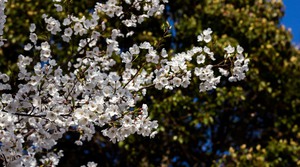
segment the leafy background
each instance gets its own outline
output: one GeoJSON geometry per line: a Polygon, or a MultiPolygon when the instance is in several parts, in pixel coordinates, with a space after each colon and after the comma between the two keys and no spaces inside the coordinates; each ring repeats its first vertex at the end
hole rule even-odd
{"type": "MultiPolygon", "coordinates": [[[[73,144],[79,134],[69,131],[54,149],[63,149],[65,155],[61,160],[59,166],[79,166],[89,161],[97,162],[101,166],[163,166],[183,166],[187,167],[194,166],[291,166],[289,167],[300,166],[300,148],[299,144],[300,134],[299,128],[300,118],[300,97],[299,93],[300,83],[300,52],[292,44],[292,34],[280,22],[285,12],[283,2],[274,0],[203,0],[201,1],[173,1],[167,5],[167,9],[163,16],[147,21],[144,25],[135,29],[136,35],[130,40],[121,42],[121,46],[125,48],[136,42],[147,40],[154,44],[161,39],[163,33],[160,24],[168,20],[174,26],[170,32],[172,36],[164,40],[164,47],[172,53],[186,50],[196,44],[196,35],[210,26],[214,32],[214,42],[211,46],[216,55],[220,57],[224,54],[223,47],[229,44],[235,45],[239,43],[243,47],[251,60],[250,67],[246,80],[238,83],[230,83],[224,80],[216,90],[203,93],[199,93],[198,88],[199,82],[194,78],[190,87],[186,89],[176,89],[172,91],[157,91],[151,88],[144,100],[149,105],[151,117],[159,122],[159,132],[153,140],[136,135],[131,136],[124,141],[114,145],[99,133],[96,134],[92,141],[84,143],[80,148],[73,144]]],[[[61,17],[69,13],[80,15],[87,14],[95,2],[94,0],[84,1],[64,0],[64,6],[68,11],[59,16],[47,1],[22,0],[12,0],[8,3],[6,11],[8,15],[4,36],[8,41],[0,52],[0,68],[12,76],[16,71],[16,62],[18,54],[23,53],[22,47],[28,40],[29,32],[28,27],[31,22],[35,22],[40,30],[44,29],[40,15],[46,12],[61,17]]],[[[108,23],[108,27],[114,27],[116,23],[108,23]]],[[[41,40],[50,38],[46,35],[40,37],[41,40]]],[[[57,49],[55,53],[63,55],[61,50],[57,49]]],[[[64,57],[60,59],[63,63],[68,57],[64,57]]],[[[189,66],[195,66],[194,62],[189,66]]]]}

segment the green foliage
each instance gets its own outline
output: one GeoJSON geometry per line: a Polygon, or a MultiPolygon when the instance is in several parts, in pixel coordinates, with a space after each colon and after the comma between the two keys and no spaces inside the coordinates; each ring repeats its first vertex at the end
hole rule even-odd
{"type": "Polygon", "coordinates": [[[219,160],[215,162],[217,162],[214,166],[226,165],[227,166],[255,166],[266,167],[289,166],[299,166],[300,164],[299,156],[300,152],[300,147],[298,143],[293,140],[280,139],[280,140],[271,139],[268,144],[265,148],[261,148],[259,144],[255,147],[246,148],[245,144],[240,146],[240,148],[236,150],[231,147],[229,150],[229,155],[225,155],[219,160]]]}

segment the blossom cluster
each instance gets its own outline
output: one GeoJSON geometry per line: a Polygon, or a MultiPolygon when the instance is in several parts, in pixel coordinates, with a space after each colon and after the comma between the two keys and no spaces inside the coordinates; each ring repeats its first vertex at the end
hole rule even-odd
{"type": "Polygon", "coordinates": [[[2,36],[3,36],[3,33],[4,25],[6,21],[6,16],[4,12],[5,8],[5,3],[8,1],[6,0],[0,0],[0,46],[4,45],[4,41],[3,43],[4,40],[2,36]]]}
{"type": "MultiPolygon", "coordinates": [[[[140,104],[141,100],[147,93],[147,88],[153,87],[159,90],[164,89],[172,90],[178,87],[186,88],[190,85],[193,74],[200,79],[199,92],[215,89],[220,80],[222,75],[226,77],[231,73],[228,81],[237,81],[245,78],[245,73],[248,69],[248,60],[243,55],[243,49],[238,45],[236,49],[230,46],[225,48],[226,54],[225,59],[230,59],[233,63],[229,65],[228,69],[222,68],[215,69],[217,65],[207,64],[207,60],[216,61],[214,54],[208,46],[196,46],[184,52],[171,55],[165,48],[159,48],[147,41],[132,45],[127,50],[119,47],[119,40],[134,35],[134,31],[124,32],[117,28],[107,29],[104,19],[100,18],[100,14],[119,19],[121,23],[129,29],[137,26],[147,19],[163,13],[165,0],[127,0],[123,1],[115,0],[95,3],[94,11],[89,16],[80,18],[70,14],[62,21],[46,14],[42,16],[48,33],[59,38],[60,42],[69,43],[75,38],[78,42],[72,55],[67,55],[70,59],[67,63],[67,68],[55,58],[55,46],[50,44],[58,41],[48,40],[39,40],[36,26],[33,22],[30,26],[29,43],[24,45],[24,51],[31,51],[19,55],[17,65],[19,69],[18,78],[19,85],[11,91],[12,87],[9,83],[9,75],[0,73],[0,91],[2,91],[0,105],[0,156],[6,166],[37,166],[37,164],[51,164],[55,166],[63,155],[62,151],[50,152],[57,142],[70,129],[79,132],[80,136],[75,143],[81,146],[83,141],[91,140],[96,131],[95,127],[102,127],[102,134],[115,143],[123,140],[132,134],[153,137],[157,134],[158,121],[149,119],[147,104],[140,104]],[[139,14],[130,13],[123,8],[122,2],[137,10],[139,14]],[[37,161],[35,155],[47,149],[49,153],[37,161]],[[193,69],[187,65],[192,61],[197,61],[197,66],[193,69]],[[31,52],[39,54],[39,59],[30,55],[31,52]],[[100,44],[100,38],[105,39],[106,45],[100,44]]],[[[198,37],[198,42],[210,43],[212,39],[212,29],[206,29],[198,37]]],[[[58,12],[63,11],[63,6],[60,0],[53,0],[54,6],[58,12]]],[[[86,166],[97,166],[91,162],[86,166]]],[[[4,14],[0,13],[2,18],[4,14]]]]}

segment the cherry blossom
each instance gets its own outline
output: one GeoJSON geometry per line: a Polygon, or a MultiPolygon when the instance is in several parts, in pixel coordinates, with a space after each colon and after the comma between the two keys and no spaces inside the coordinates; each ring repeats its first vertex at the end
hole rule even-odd
{"type": "MultiPolygon", "coordinates": [[[[114,143],[119,142],[134,134],[152,138],[158,133],[159,122],[150,118],[147,104],[140,104],[143,97],[147,95],[147,88],[153,87],[159,90],[165,89],[172,90],[181,87],[185,88],[189,86],[193,77],[197,77],[199,81],[199,92],[215,89],[221,80],[221,76],[225,77],[229,76],[228,80],[233,82],[245,79],[249,61],[243,54],[243,49],[239,44],[236,48],[229,45],[224,49],[226,52],[221,69],[211,47],[210,49],[206,44],[212,41],[212,31],[209,27],[196,37],[200,45],[203,40],[205,46],[196,46],[184,52],[171,54],[165,49],[156,46],[147,41],[134,44],[126,50],[120,48],[119,41],[135,33],[130,28],[139,26],[147,19],[162,14],[168,0],[126,0],[125,3],[140,12],[139,16],[132,14],[122,7],[122,1],[116,0],[109,0],[105,2],[96,2],[93,13],[88,16],[78,17],[71,14],[60,20],[46,14],[42,16],[47,32],[62,41],[38,40],[37,28],[34,23],[30,24],[28,37],[30,42],[24,45],[24,51],[31,50],[39,55],[39,60],[29,53],[19,55],[17,65],[19,69],[17,76],[19,83],[18,87],[12,87],[9,83],[9,75],[0,73],[0,90],[5,92],[1,92],[0,111],[0,157],[3,161],[5,166],[37,166],[37,164],[51,164],[56,166],[63,155],[62,151],[56,151],[52,149],[70,128],[80,133],[80,138],[74,143],[81,146],[84,141],[90,141],[96,132],[95,127],[102,127],[101,133],[114,143]],[[54,58],[55,52],[52,43],[63,42],[69,43],[75,37],[79,42],[74,47],[76,52],[69,56],[71,60],[67,61],[68,70],[54,58]],[[123,32],[115,26],[108,30],[105,24],[107,20],[99,17],[104,14],[110,18],[118,19],[131,31],[123,32]],[[41,159],[35,159],[35,155],[43,150],[48,150],[48,154],[44,155],[41,159]],[[99,38],[105,39],[106,45],[100,45],[99,38]],[[187,64],[193,61],[197,62],[195,67],[191,67],[187,64]],[[119,71],[116,67],[120,67],[119,71]]],[[[4,12],[6,0],[0,0],[0,46],[3,42],[2,35],[6,16],[4,12]]],[[[64,10],[60,0],[53,0],[53,7],[59,12],[64,10]]],[[[87,167],[93,167],[98,165],[90,161],[87,167]]]]}

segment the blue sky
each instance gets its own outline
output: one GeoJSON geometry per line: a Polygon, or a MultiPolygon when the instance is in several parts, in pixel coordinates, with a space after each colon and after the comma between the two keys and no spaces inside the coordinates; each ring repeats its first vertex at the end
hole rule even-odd
{"type": "Polygon", "coordinates": [[[293,39],[293,43],[297,44],[298,46],[300,43],[300,0],[283,0],[283,2],[285,6],[285,15],[281,22],[283,24],[287,27],[292,29],[293,39]]]}

